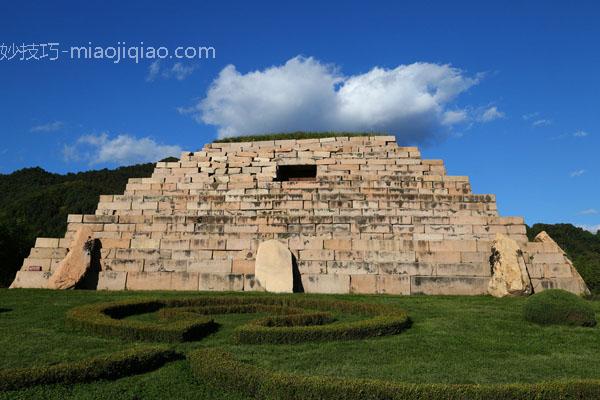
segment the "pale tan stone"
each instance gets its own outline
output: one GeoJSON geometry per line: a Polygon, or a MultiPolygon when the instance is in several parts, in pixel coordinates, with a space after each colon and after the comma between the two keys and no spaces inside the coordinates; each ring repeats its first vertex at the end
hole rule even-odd
{"type": "Polygon", "coordinates": [[[199,291],[242,291],[244,287],[244,277],[240,274],[225,274],[203,273],[199,273],[199,291]]]}
{"type": "Polygon", "coordinates": [[[246,291],[257,291],[261,292],[266,290],[265,289],[256,278],[255,275],[250,274],[246,274],[245,276],[244,274],[244,279],[243,290],[246,291]]]}
{"type": "Polygon", "coordinates": [[[73,289],[85,275],[91,266],[92,256],[91,252],[93,240],[92,237],[92,230],[83,224],[76,233],[74,238],[71,243],[68,254],[58,265],[52,275],[48,280],[48,289],[73,289]]]}
{"type": "Polygon", "coordinates": [[[232,274],[255,274],[255,261],[253,260],[237,259],[233,259],[232,264],[232,274]]]}
{"type": "Polygon", "coordinates": [[[292,254],[288,248],[282,243],[276,240],[269,240],[259,244],[256,257],[255,268],[255,277],[264,289],[270,292],[285,293],[289,293],[293,292],[293,275],[292,254]]]}
{"type": "Polygon", "coordinates": [[[522,251],[516,241],[502,234],[497,234],[492,246],[491,266],[492,268],[492,276],[489,282],[488,289],[489,293],[496,297],[527,295],[532,293],[532,287],[526,266],[522,251]]]}
{"type": "Polygon", "coordinates": [[[171,290],[171,281],[173,272],[130,272],[127,274],[126,285],[126,290],[171,290]]]}
{"type": "Polygon", "coordinates": [[[377,293],[395,295],[410,295],[410,276],[406,275],[376,275],[377,279],[377,293]]]}
{"type": "Polygon", "coordinates": [[[377,275],[350,275],[350,293],[365,294],[374,293],[378,293],[377,286],[377,275]]]}
{"type": "Polygon", "coordinates": [[[450,276],[412,276],[410,286],[411,294],[442,295],[482,295],[488,293],[489,278],[485,277],[470,277],[466,276],[462,277],[450,276]]]}
{"type": "Polygon", "coordinates": [[[310,293],[323,293],[338,294],[349,293],[350,287],[350,275],[316,274],[306,274],[301,276],[302,285],[305,292],[310,293]]]}
{"type": "Polygon", "coordinates": [[[15,279],[10,286],[11,289],[18,288],[46,288],[48,284],[48,280],[52,273],[45,271],[32,271],[22,270],[17,272],[15,279]]]}
{"type": "MultiPolygon", "coordinates": [[[[579,295],[589,295],[590,293],[589,289],[569,258],[566,255],[562,249],[545,231],[542,231],[534,238],[534,242],[541,243],[551,248],[554,248],[556,252],[562,255],[562,260],[565,266],[561,268],[563,272],[560,275],[556,274],[559,279],[555,279],[555,285],[560,288],[564,289],[579,295]],[[566,277],[568,274],[566,271],[567,267],[570,274],[570,278],[566,277]]],[[[550,272],[547,268],[544,272],[550,272]]],[[[554,270],[558,269],[554,266],[554,270]]]]}
{"type": "Polygon", "coordinates": [[[57,238],[44,238],[40,237],[36,239],[35,243],[35,247],[38,248],[55,248],[59,247],[59,239],[57,238]]]}
{"type": "Polygon", "coordinates": [[[127,272],[119,271],[100,271],[98,279],[97,290],[108,290],[112,291],[121,290],[125,290],[126,284],[127,272]]]}

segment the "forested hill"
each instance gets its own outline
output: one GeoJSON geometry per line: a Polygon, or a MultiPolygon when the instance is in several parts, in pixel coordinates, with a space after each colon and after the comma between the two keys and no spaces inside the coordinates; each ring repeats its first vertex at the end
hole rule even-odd
{"type": "MultiPolygon", "coordinates": [[[[40,168],[31,168],[23,169],[7,175],[0,174],[0,287],[10,285],[17,270],[33,245],[36,237],[63,237],[65,232],[67,214],[77,214],[94,213],[100,194],[122,194],[129,177],[150,177],[155,164],[140,164],[111,170],[107,169],[62,175],[48,172],[40,168]]],[[[547,231],[568,254],[592,291],[600,294],[600,233],[593,234],[570,224],[536,224],[527,230],[530,239],[543,230],[547,231]]]]}
{"type": "Polygon", "coordinates": [[[75,214],[94,213],[97,205],[100,194],[122,194],[129,177],[150,177],[154,168],[154,164],[149,163],[118,168],[112,170],[104,169],[63,175],[48,172],[39,167],[22,169],[6,175],[0,173],[0,287],[9,285],[17,271],[38,236],[51,237],[63,237],[66,229],[67,214],[75,214]]]}

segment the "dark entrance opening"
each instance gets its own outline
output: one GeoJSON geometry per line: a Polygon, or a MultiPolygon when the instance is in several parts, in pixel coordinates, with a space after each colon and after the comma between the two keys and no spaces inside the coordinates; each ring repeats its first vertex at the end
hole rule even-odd
{"type": "Polygon", "coordinates": [[[276,181],[311,181],[316,179],[317,171],[317,165],[281,165],[277,167],[276,181]]]}

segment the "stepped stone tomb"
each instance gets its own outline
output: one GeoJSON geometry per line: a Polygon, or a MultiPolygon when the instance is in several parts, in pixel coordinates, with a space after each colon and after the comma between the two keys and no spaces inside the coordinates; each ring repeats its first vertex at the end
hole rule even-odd
{"type": "Polygon", "coordinates": [[[424,294],[472,295],[491,294],[495,296],[524,295],[550,288],[560,288],[582,295],[589,290],[560,247],[545,232],[528,242],[523,217],[499,217],[494,194],[473,194],[468,177],[447,175],[442,160],[423,160],[417,147],[400,147],[393,136],[354,136],[311,139],[218,143],[206,144],[201,151],[183,153],[179,162],[158,162],[151,178],[131,178],[123,195],[102,195],[94,215],[69,215],[65,238],[38,238],[11,287],[19,288],[93,288],[108,290],[187,290],[245,291],[266,290],[278,292],[424,294]]]}

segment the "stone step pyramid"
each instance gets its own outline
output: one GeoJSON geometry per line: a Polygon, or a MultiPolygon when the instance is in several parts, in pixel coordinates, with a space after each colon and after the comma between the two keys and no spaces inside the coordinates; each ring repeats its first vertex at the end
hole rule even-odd
{"type": "Polygon", "coordinates": [[[101,246],[97,288],[113,290],[262,290],[262,285],[254,276],[257,247],[263,242],[274,239],[284,244],[294,256],[302,289],[306,292],[333,293],[442,294],[476,295],[488,293],[494,268],[491,261],[497,239],[515,241],[532,291],[558,287],[579,294],[587,292],[585,284],[561,249],[546,235],[529,243],[522,217],[499,217],[494,194],[472,194],[468,176],[447,176],[443,160],[422,160],[418,148],[398,146],[394,136],[353,136],[310,139],[273,140],[206,144],[201,151],[183,153],[179,162],[158,162],[151,178],[131,178],[123,195],[101,195],[95,215],[69,215],[66,236],[60,239],[39,238],[15,279],[12,287],[47,287],[47,281],[65,256],[78,229],[89,228],[101,246]]]}

